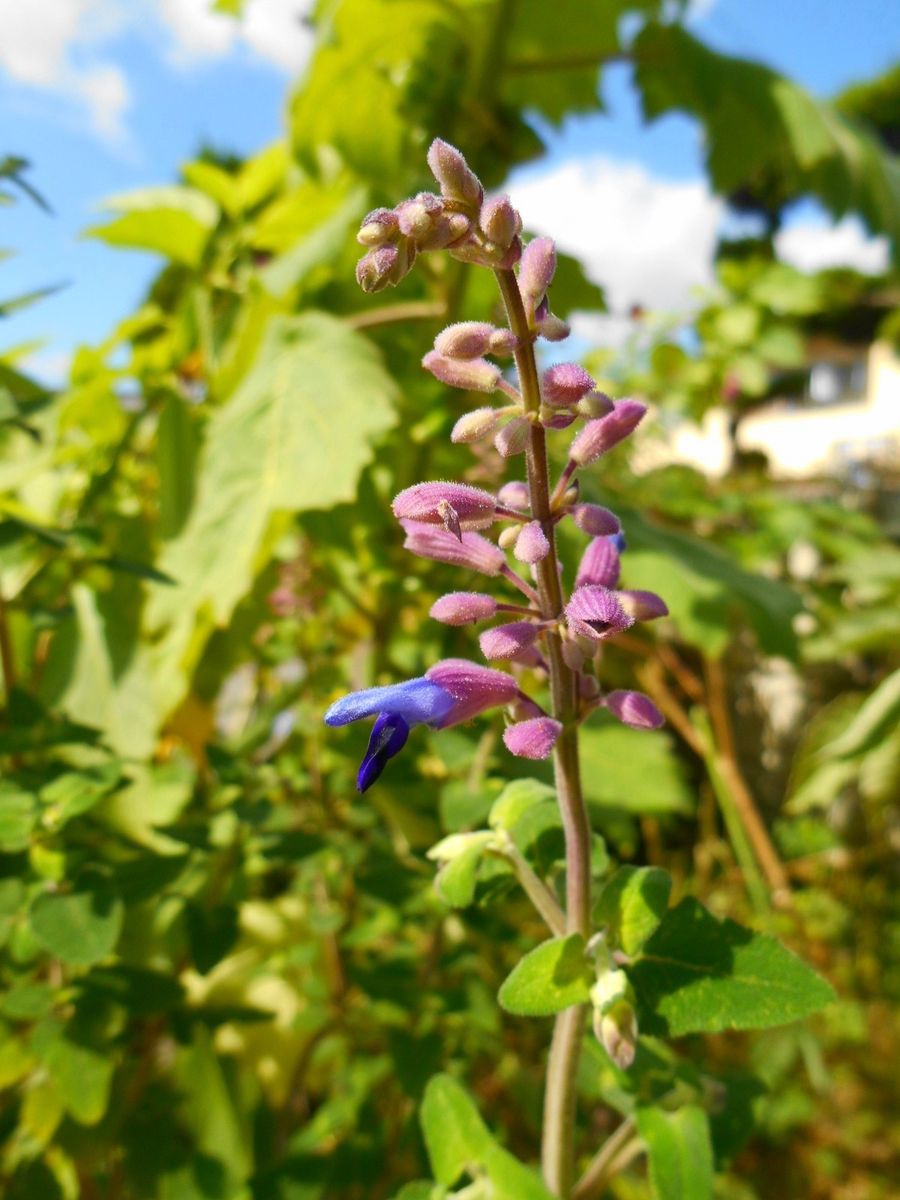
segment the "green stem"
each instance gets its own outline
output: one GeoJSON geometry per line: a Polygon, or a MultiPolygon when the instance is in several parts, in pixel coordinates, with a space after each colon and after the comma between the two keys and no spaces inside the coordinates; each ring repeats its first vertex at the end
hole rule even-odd
{"type": "Polygon", "coordinates": [[[594,1157],[573,1191],[573,1200],[593,1200],[601,1195],[618,1166],[620,1155],[632,1141],[635,1135],[635,1125],[633,1119],[627,1118],[612,1133],[594,1157]]]}
{"type": "MultiPolygon", "coordinates": [[[[590,826],[581,788],[578,745],[577,678],[563,660],[561,638],[554,628],[546,631],[547,656],[553,716],[564,726],[554,749],[555,778],[566,843],[566,930],[589,938],[591,913],[590,826]]],[[[527,471],[532,517],[540,522],[551,550],[537,566],[538,594],[541,614],[547,621],[561,618],[564,606],[559,574],[552,507],[545,431],[536,418],[540,409],[540,384],[534,350],[534,336],[530,329],[514,271],[499,269],[496,273],[510,328],[519,339],[515,356],[525,413],[532,421],[527,457],[527,471]]],[[[575,1079],[585,1020],[585,1008],[572,1008],[557,1016],[548,1064],[544,1108],[542,1167],[548,1187],[562,1200],[569,1200],[574,1180],[575,1079]]]]}

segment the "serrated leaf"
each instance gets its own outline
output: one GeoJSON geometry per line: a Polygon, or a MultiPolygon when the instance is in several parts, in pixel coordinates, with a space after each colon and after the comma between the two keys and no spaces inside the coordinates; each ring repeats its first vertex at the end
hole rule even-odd
{"type": "Polygon", "coordinates": [[[86,883],[67,893],[44,892],[37,897],[30,909],[30,926],[37,940],[53,955],[72,966],[89,966],[104,959],[113,951],[121,929],[123,917],[123,904],[98,881],[92,886],[86,883]]]}
{"type": "Polygon", "coordinates": [[[639,1107],[636,1111],[637,1129],[647,1148],[650,1183],[655,1200],[713,1200],[714,1170],[708,1118],[704,1110],[695,1105],[687,1105],[673,1112],[654,1107],[639,1107]]]}
{"type": "Polygon", "coordinates": [[[589,1000],[594,974],[585,956],[586,948],[584,938],[578,933],[567,937],[551,939],[541,944],[523,957],[501,986],[498,996],[499,1003],[505,1010],[516,1015],[531,1016],[546,1016],[555,1014],[570,1006],[585,1003],[589,1000]]]}
{"type": "Polygon", "coordinates": [[[653,936],[645,944],[639,960],[627,969],[637,998],[639,1026],[643,1034],[675,1037],[694,1032],[717,1032],[727,1029],[769,1028],[805,1018],[835,999],[831,985],[771,936],[755,933],[728,919],[719,921],[697,901],[688,897],[668,913],[653,936]]]}
{"type": "Polygon", "coordinates": [[[618,869],[604,887],[598,900],[595,918],[597,924],[608,926],[610,943],[619,947],[628,955],[634,955],[655,930],[667,911],[672,884],[670,875],[661,868],[624,866],[618,869]]]}

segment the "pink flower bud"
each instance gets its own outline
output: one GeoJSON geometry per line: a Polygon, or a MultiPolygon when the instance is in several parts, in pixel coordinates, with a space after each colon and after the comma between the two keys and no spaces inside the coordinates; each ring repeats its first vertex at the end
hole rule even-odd
{"type": "Polygon", "coordinates": [[[427,235],[443,213],[443,204],[440,198],[430,193],[423,192],[411,199],[402,201],[395,209],[401,233],[417,240],[427,235]]]}
{"type": "Polygon", "coordinates": [[[620,529],[620,523],[615,514],[602,506],[584,503],[577,506],[573,509],[572,514],[576,526],[584,532],[594,537],[608,536],[618,533],[620,529]]]}
{"type": "Polygon", "coordinates": [[[515,417],[495,434],[494,445],[498,452],[505,458],[511,457],[524,452],[528,444],[530,431],[530,423],[522,418],[515,417]]]}
{"type": "Polygon", "coordinates": [[[536,327],[539,334],[548,341],[557,342],[567,339],[571,332],[569,325],[562,319],[549,312],[547,314],[536,318],[536,327]]]}
{"type": "Polygon", "coordinates": [[[524,298],[534,306],[544,297],[552,281],[556,267],[556,253],[554,241],[547,237],[538,237],[529,242],[522,253],[518,279],[520,290],[524,298]]]}
{"type": "Polygon", "coordinates": [[[562,731],[561,723],[549,717],[536,717],[507,727],[504,731],[503,740],[508,750],[515,756],[536,760],[546,759],[550,754],[562,731]]]}
{"type": "Polygon", "coordinates": [[[483,199],[483,188],[477,177],[471,170],[461,152],[451,145],[440,139],[435,139],[428,152],[427,159],[428,165],[439,185],[443,196],[461,201],[473,207],[479,207],[483,199]]]}
{"type": "Polygon", "coordinates": [[[432,350],[422,359],[422,365],[444,384],[466,390],[489,392],[495,390],[501,376],[500,369],[494,364],[480,358],[467,361],[462,361],[446,357],[432,350]]]}
{"type": "Polygon", "coordinates": [[[656,729],[664,724],[664,718],[651,699],[642,693],[634,691],[617,690],[608,694],[603,701],[603,705],[621,722],[633,728],[642,729],[656,729]]]}
{"type": "Polygon", "coordinates": [[[594,381],[585,369],[576,363],[560,363],[552,366],[544,372],[542,382],[542,394],[545,402],[552,405],[567,407],[576,405],[580,399],[589,393],[595,386],[594,381]]]}
{"type": "Polygon", "coordinates": [[[520,481],[510,481],[500,488],[497,498],[499,503],[515,509],[526,510],[529,505],[529,491],[527,483],[520,481]]]}
{"type": "Polygon", "coordinates": [[[439,622],[453,626],[460,626],[477,622],[495,615],[498,603],[490,595],[470,592],[453,592],[440,597],[434,604],[430,611],[431,617],[439,622]]]}
{"type": "Polygon", "coordinates": [[[496,504],[496,498],[486,491],[464,484],[449,482],[428,482],[415,485],[400,492],[392,501],[392,510],[396,518],[447,526],[446,506],[453,510],[459,529],[484,529],[493,523],[496,504]]]}
{"type": "Polygon", "coordinates": [[[522,527],[515,545],[514,554],[518,561],[532,565],[544,559],[550,551],[550,544],[539,521],[531,521],[522,527]]]}
{"type": "Polygon", "coordinates": [[[646,413],[646,406],[637,400],[624,400],[615,405],[613,411],[606,416],[588,422],[572,443],[569,453],[572,460],[580,467],[588,465],[630,435],[646,413]]]}
{"type": "Polygon", "coordinates": [[[400,256],[397,246],[386,245],[367,253],[356,265],[356,279],[362,290],[368,294],[376,293],[387,287],[392,281],[392,273],[400,261],[400,256]]]}
{"type": "Polygon", "coordinates": [[[558,430],[568,428],[577,418],[576,414],[572,409],[558,408],[554,409],[543,404],[540,411],[540,421],[544,428],[558,430]]]}
{"type": "Polygon", "coordinates": [[[509,247],[514,239],[522,231],[522,218],[511,202],[509,197],[505,195],[492,199],[482,206],[479,218],[480,227],[490,241],[504,248],[509,247]]]}
{"type": "Polygon", "coordinates": [[[637,621],[644,621],[659,618],[668,615],[669,611],[665,601],[654,592],[639,590],[619,590],[617,594],[618,599],[624,610],[637,621]]]}
{"type": "Polygon", "coordinates": [[[453,533],[431,524],[409,520],[400,520],[406,534],[404,547],[420,557],[463,567],[491,576],[496,576],[506,564],[506,557],[496,545],[475,532],[464,532],[459,539],[453,533]]]}
{"type": "Polygon", "coordinates": [[[610,397],[601,391],[593,391],[579,401],[577,408],[579,415],[592,419],[604,416],[612,412],[614,408],[614,403],[610,397]]]}
{"type": "Polygon", "coordinates": [[[573,633],[595,641],[602,640],[631,626],[634,620],[622,608],[613,592],[602,586],[581,586],[574,592],[565,610],[567,622],[573,633]]]}
{"type": "Polygon", "coordinates": [[[451,432],[451,441],[457,444],[474,442],[493,433],[503,418],[503,412],[489,407],[485,407],[470,411],[458,419],[451,432]]]}
{"type": "Polygon", "coordinates": [[[364,246],[377,247],[395,239],[399,230],[399,224],[397,215],[393,210],[386,208],[379,208],[371,212],[364,218],[357,236],[358,242],[364,246]]]}
{"type": "Polygon", "coordinates": [[[511,329],[502,328],[494,329],[491,335],[489,350],[492,354],[505,357],[513,354],[518,345],[518,339],[511,329]]]}
{"type": "Polygon", "coordinates": [[[612,542],[606,537],[597,537],[587,547],[582,557],[575,580],[575,588],[591,585],[613,588],[618,584],[620,572],[620,561],[618,552],[612,542]]]}
{"type": "Polygon", "coordinates": [[[489,708],[507,705],[515,699],[519,691],[517,682],[513,677],[503,672],[484,667],[464,659],[441,660],[426,672],[426,678],[446,691],[454,699],[454,705],[437,727],[445,728],[468,720],[489,708]]]}
{"type": "Polygon", "coordinates": [[[435,339],[434,348],[442,356],[453,359],[466,360],[477,359],[490,352],[492,335],[497,331],[490,323],[469,321],[452,324],[440,332],[435,339]]]}
{"type": "Polygon", "coordinates": [[[515,660],[521,652],[534,644],[540,633],[538,626],[528,621],[518,621],[497,626],[482,633],[479,639],[480,648],[486,659],[493,660],[515,660]]]}

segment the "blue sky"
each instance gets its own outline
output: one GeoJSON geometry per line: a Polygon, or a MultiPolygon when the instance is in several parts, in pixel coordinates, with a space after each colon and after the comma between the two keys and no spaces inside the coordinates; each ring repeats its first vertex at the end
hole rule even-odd
{"type": "MultiPolygon", "coordinates": [[[[0,3],[0,108],[3,131],[0,153],[18,153],[34,162],[31,178],[55,210],[50,217],[26,202],[3,210],[0,246],[16,248],[17,256],[0,264],[0,298],[50,283],[66,282],[63,291],[0,326],[0,347],[42,338],[44,342],[35,367],[49,379],[58,375],[76,343],[98,341],[134,306],[159,263],[151,256],[117,251],[78,236],[96,218],[103,196],[169,180],[203,142],[240,154],[252,153],[280,134],[286,89],[309,55],[309,35],[295,19],[309,8],[309,0],[247,0],[246,21],[241,27],[208,12],[213,0],[29,0],[22,4],[0,3]]],[[[636,299],[669,307],[683,302],[690,286],[707,281],[709,255],[722,217],[721,207],[704,186],[698,128],[686,118],[667,117],[648,128],[642,126],[626,68],[610,69],[604,90],[608,111],[604,116],[569,121],[552,139],[550,159],[516,174],[511,187],[530,227],[577,240],[590,269],[608,288],[614,308],[636,299]],[[592,233],[600,223],[608,229],[606,241],[592,233]],[[622,247],[644,247],[635,258],[622,247]]],[[[888,67],[900,48],[894,0],[698,0],[693,28],[718,50],[764,60],[823,96],[888,67]]],[[[799,207],[784,255],[810,267],[835,256],[876,267],[883,253],[852,221],[832,231],[810,205],[799,207]]]]}

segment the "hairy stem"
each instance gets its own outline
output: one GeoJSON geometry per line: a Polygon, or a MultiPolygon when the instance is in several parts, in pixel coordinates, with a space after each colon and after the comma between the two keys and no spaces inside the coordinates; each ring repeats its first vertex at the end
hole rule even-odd
{"type": "MultiPolygon", "coordinates": [[[[591,831],[581,788],[577,731],[578,712],[575,676],[563,659],[561,638],[554,628],[546,634],[547,656],[553,716],[564,726],[554,750],[555,779],[566,843],[566,931],[590,935],[591,897],[590,859],[591,831]]],[[[537,566],[538,595],[542,617],[555,621],[562,617],[563,603],[553,517],[545,430],[536,420],[540,407],[540,386],[532,336],[514,271],[499,269],[496,273],[510,328],[519,339],[515,356],[524,408],[533,421],[527,453],[527,471],[532,517],[540,522],[550,546],[550,552],[537,566]]],[[[586,1010],[573,1007],[557,1017],[549,1058],[545,1095],[542,1158],[544,1176],[550,1189],[562,1200],[570,1198],[574,1173],[575,1079],[586,1010]]]]}

